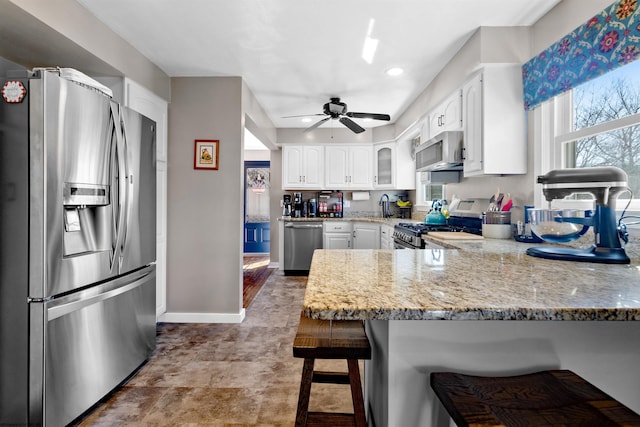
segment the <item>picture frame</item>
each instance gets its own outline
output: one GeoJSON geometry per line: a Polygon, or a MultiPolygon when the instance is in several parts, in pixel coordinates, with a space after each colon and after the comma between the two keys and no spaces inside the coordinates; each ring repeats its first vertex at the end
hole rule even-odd
{"type": "Polygon", "coordinates": [[[194,146],[194,169],[207,170],[218,170],[219,164],[219,140],[206,140],[196,139],[194,146]]]}

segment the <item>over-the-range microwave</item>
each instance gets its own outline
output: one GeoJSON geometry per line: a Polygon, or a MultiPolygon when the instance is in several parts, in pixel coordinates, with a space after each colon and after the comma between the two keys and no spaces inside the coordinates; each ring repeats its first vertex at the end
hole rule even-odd
{"type": "Polygon", "coordinates": [[[415,158],[417,172],[426,171],[453,170],[462,170],[463,160],[463,131],[447,131],[441,133],[417,147],[415,158]]]}

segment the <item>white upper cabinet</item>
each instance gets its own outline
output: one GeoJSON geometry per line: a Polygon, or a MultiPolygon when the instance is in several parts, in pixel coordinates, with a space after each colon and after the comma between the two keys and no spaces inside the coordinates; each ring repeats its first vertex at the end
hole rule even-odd
{"type": "Polygon", "coordinates": [[[395,148],[393,143],[388,143],[384,144],[378,144],[374,146],[374,188],[393,188],[395,183],[394,177],[395,165],[395,148]]]}
{"type": "Polygon", "coordinates": [[[371,189],[373,186],[373,176],[372,145],[327,145],[325,148],[325,188],[332,189],[371,189]]]}
{"type": "Polygon", "coordinates": [[[324,155],[324,148],[321,146],[308,146],[283,146],[283,176],[282,181],[283,189],[322,189],[324,181],[323,177],[324,155]]]}
{"type": "Polygon", "coordinates": [[[463,168],[465,177],[481,175],[512,174],[525,174],[527,166],[526,157],[527,152],[526,137],[526,115],[523,107],[521,66],[517,64],[498,64],[487,66],[471,76],[463,86],[462,91],[464,143],[464,159],[463,168]]]}
{"type": "Polygon", "coordinates": [[[463,85],[462,91],[463,107],[464,145],[464,156],[463,167],[466,176],[476,173],[481,173],[483,164],[482,159],[482,119],[481,115],[482,107],[482,74],[478,73],[463,85]]]}
{"type": "Polygon", "coordinates": [[[391,142],[385,143],[375,144],[373,148],[373,160],[374,174],[373,189],[415,189],[415,163],[411,156],[411,140],[404,140],[396,143],[391,142]]]}
{"type": "Polygon", "coordinates": [[[462,104],[461,91],[457,90],[430,112],[428,116],[429,126],[429,139],[434,137],[444,131],[462,130],[462,104]]]}

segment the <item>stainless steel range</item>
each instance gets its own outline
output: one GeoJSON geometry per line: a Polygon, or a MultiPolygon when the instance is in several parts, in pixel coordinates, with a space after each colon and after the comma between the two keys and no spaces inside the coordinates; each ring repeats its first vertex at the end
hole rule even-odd
{"type": "Polygon", "coordinates": [[[462,231],[478,235],[482,235],[482,213],[488,209],[489,203],[488,199],[471,199],[467,200],[462,200],[451,206],[450,216],[446,225],[431,225],[417,222],[411,223],[400,223],[395,225],[393,235],[395,249],[425,249],[425,243],[421,236],[430,232],[437,231],[447,231],[460,232],[462,231]]]}

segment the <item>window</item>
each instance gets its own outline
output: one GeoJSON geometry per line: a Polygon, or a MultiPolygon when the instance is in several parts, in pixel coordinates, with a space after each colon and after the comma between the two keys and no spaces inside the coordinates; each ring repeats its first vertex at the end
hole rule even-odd
{"type": "MultiPolygon", "coordinates": [[[[543,173],[549,170],[561,168],[604,166],[616,166],[624,170],[628,174],[630,188],[633,193],[633,200],[629,201],[631,193],[620,194],[616,208],[621,212],[629,202],[631,211],[640,211],[640,61],[635,61],[574,88],[570,91],[542,105],[541,112],[537,113],[541,119],[539,130],[543,135],[539,138],[544,143],[545,139],[544,132],[548,132],[548,144],[542,148],[540,160],[537,169],[543,173]]],[[[574,202],[564,202],[582,208],[587,208],[578,201],[592,197],[581,195],[573,195],[574,202]]],[[[542,201],[542,194],[536,194],[537,198],[542,201]]]]}
{"type": "Polygon", "coordinates": [[[610,165],[619,167],[627,172],[630,186],[636,198],[640,197],[640,61],[636,61],[573,89],[572,94],[573,111],[572,126],[574,132],[582,130],[586,133],[576,140],[567,143],[567,153],[564,167],[585,167],[610,165]]]}

